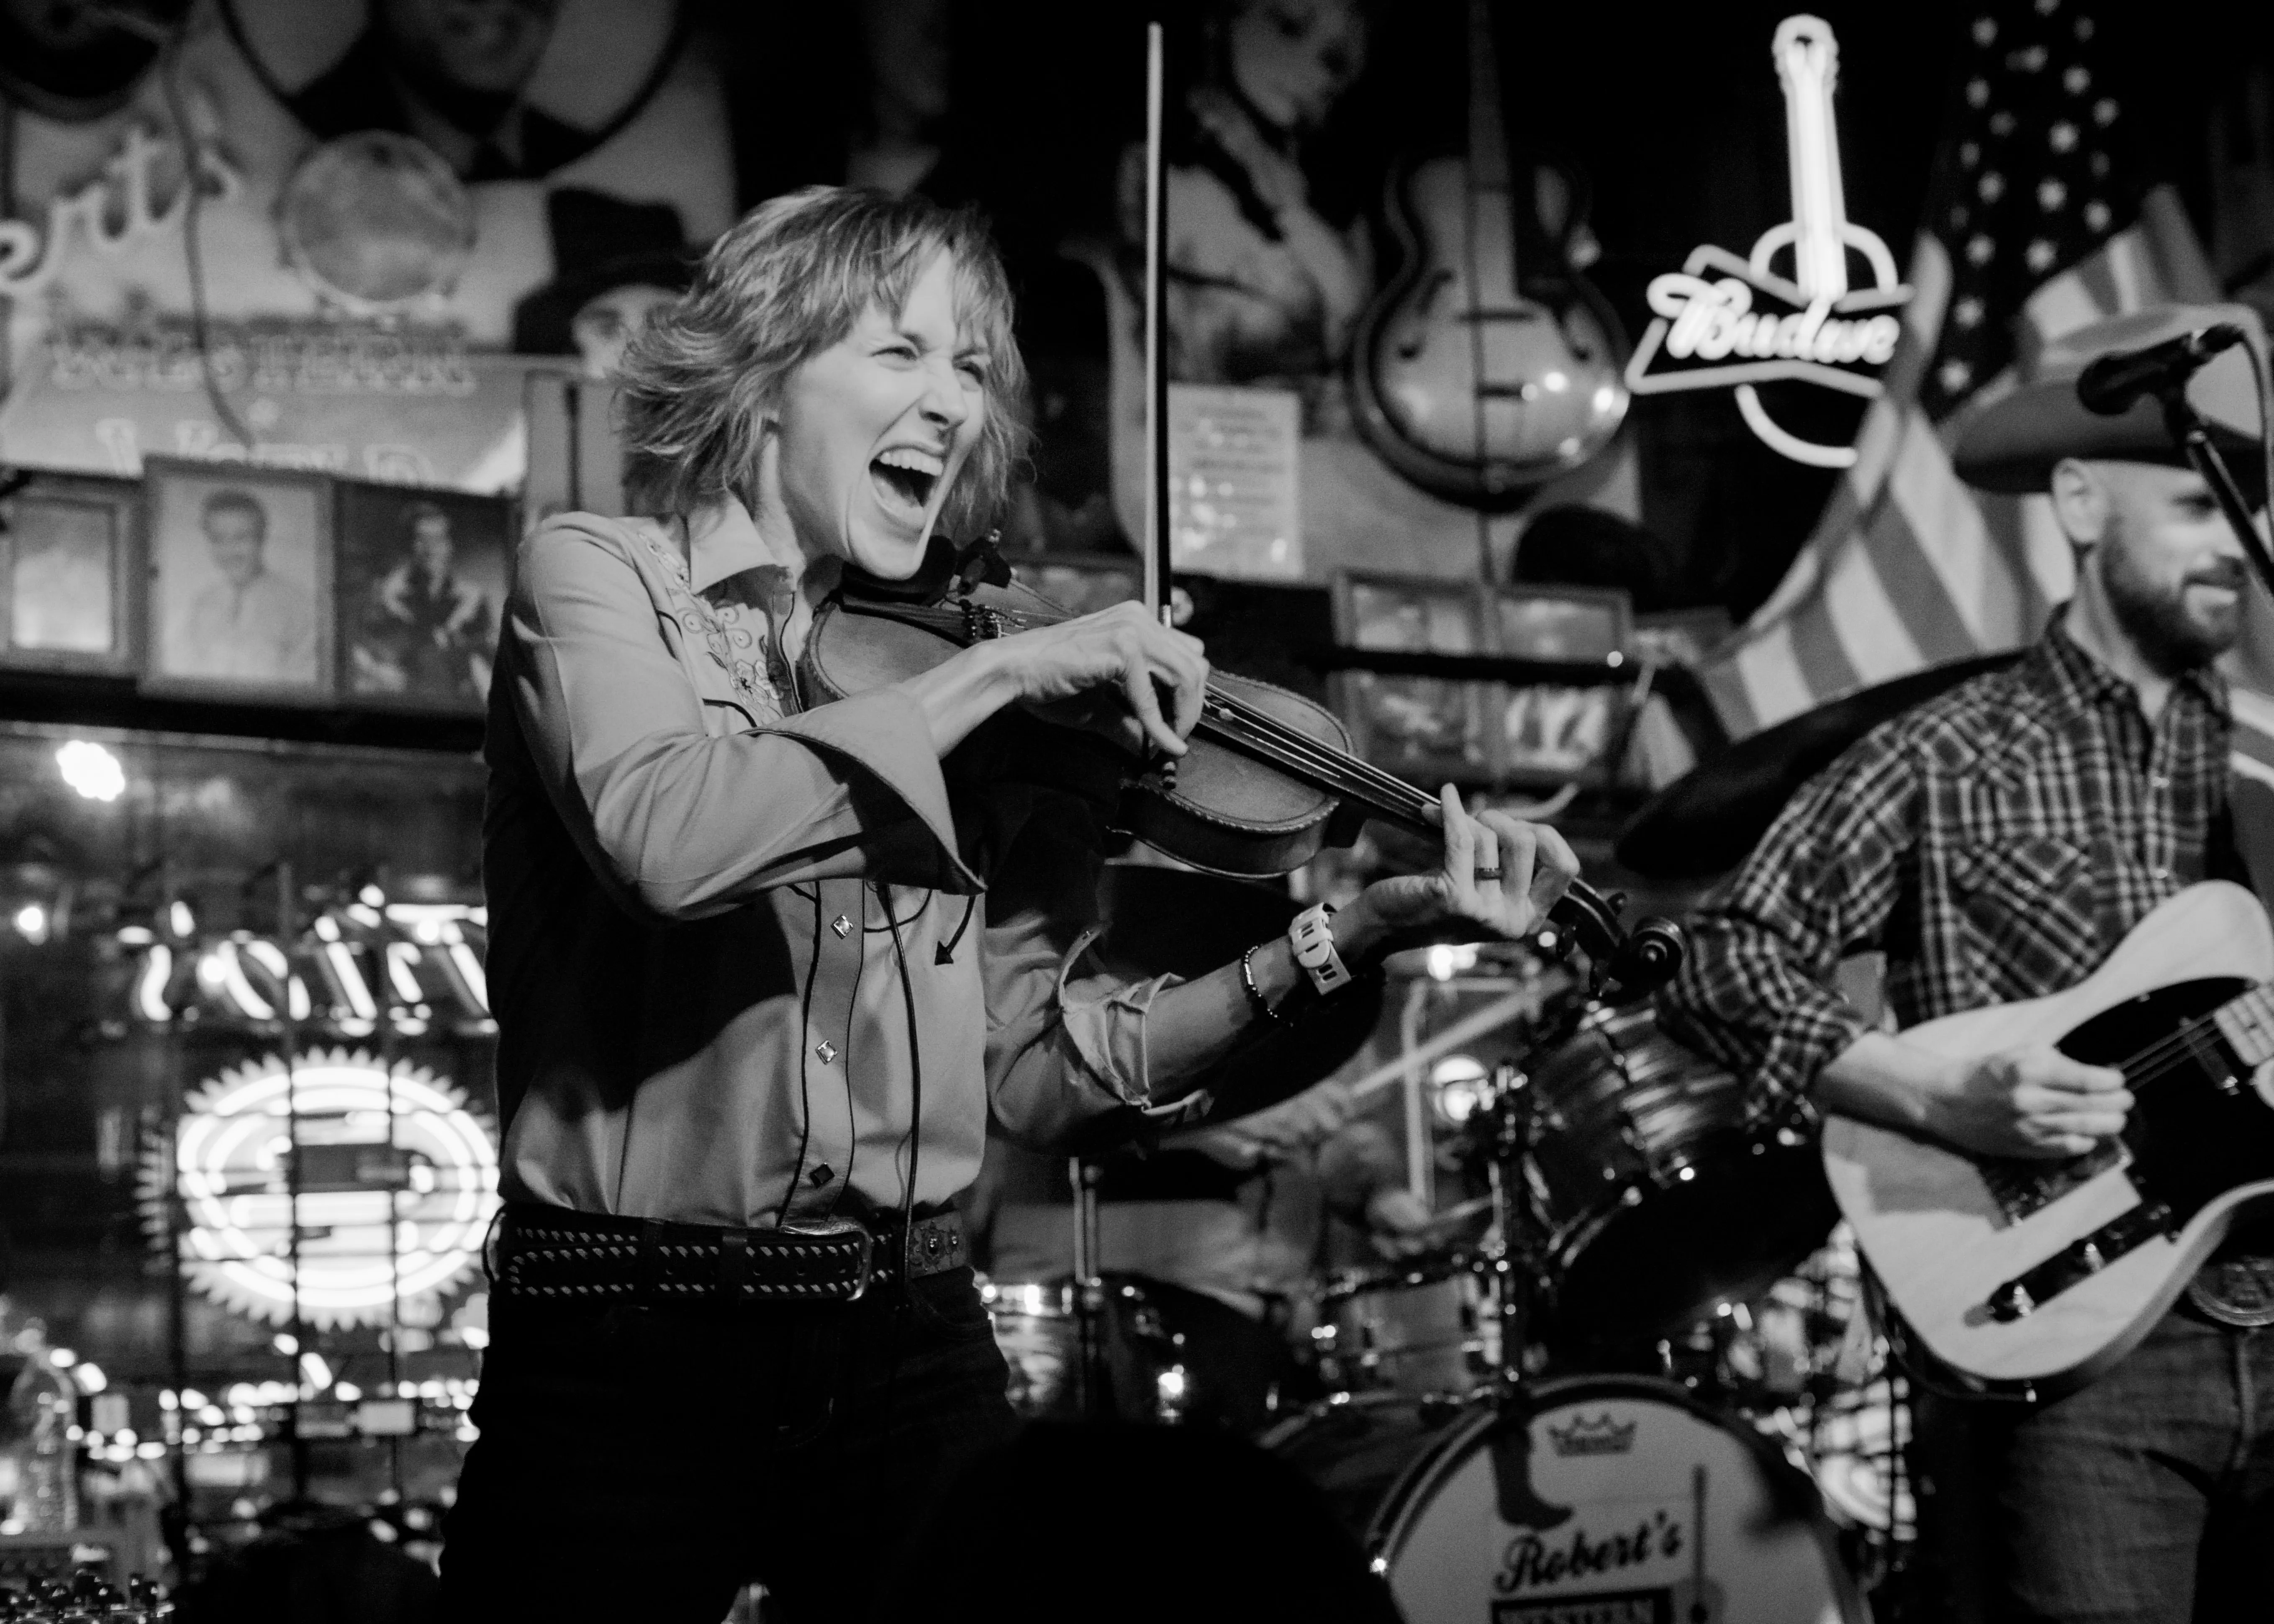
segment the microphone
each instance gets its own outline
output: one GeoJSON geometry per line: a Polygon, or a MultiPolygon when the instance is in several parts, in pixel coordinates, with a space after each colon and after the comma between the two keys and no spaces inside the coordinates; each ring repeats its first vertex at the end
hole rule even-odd
{"type": "Polygon", "coordinates": [[[1671,978],[1681,966],[1686,954],[1686,936],[1678,924],[1664,918],[1647,917],[1637,924],[1613,954],[1605,978],[1623,994],[1630,996],[1651,992],[1671,978]]]}
{"type": "Polygon", "coordinates": [[[2220,323],[2136,350],[2107,353],[2085,366],[2075,383],[2078,400],[2087,410],[2101,416],[2120,416],[2142,395],[2178,386],[2217,354],[2246,341],[2245,330],[2234,324],[2220,323]]]}

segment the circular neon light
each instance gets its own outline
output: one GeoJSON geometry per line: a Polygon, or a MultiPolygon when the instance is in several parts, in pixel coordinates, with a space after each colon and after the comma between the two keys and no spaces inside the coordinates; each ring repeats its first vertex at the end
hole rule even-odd
{"type": "MultiPolygon", "coordinates": [[[[399,1062],[392,1071],[363,1053],[316,1052],[302,1055],[290,1073],[277,1058],[229,1070],[190,1094],[177,1137],[173,1176],[183,1203],[182,1261],[194,1284],[222,1304],[281,1324],[291,1320],[296,1293],[291,1243],[294,1213],[292,1155],[297,1140],[299,1247],[297,1296],[303,1319],[320,1327],[384,1324],[414,1302],[435,1302],[471,1272],[498,1202],[498,1156],[489,1132],[448,1082],[399,1062]]],[[[162,1244],[169,1177],[162,1143],[144,1158],[145,1221],[162,1244]]]]}

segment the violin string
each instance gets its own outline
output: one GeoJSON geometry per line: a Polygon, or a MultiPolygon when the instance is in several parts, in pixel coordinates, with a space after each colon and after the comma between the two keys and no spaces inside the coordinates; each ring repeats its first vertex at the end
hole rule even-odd
{"type": "MultiPolygon", "coordinates": [[[[1360,799],[1382,811],[1426,829],[1437,801],[1427,793],[1347,753],[1290,726],[1211,682],[1208,696],[1249,735],[1245,741],[1282,766],[1327,790],[1360,799]]],[[[968,623],[963,610],[937,606],[894,605],[892,615],[914,623],[957,635],[968,623]]]]}
{"type": "Polygon", "coordinates": [[[1418,796],[1395,778],[1371,783],[1359,770],[1365,764],[1218,692],[1211,695],[1249,736],[1244,741],[1263,750],[1324,787],[1373,801],[1388,801],[1384,809],[1404,815],[1407,809],[1395,792],[1401,789],[1418,796]]]}
{"type": "Polygon", "coordinates": [[[1329,787],[1345,788],[1389,811],[1426,820],[1426,811],[1436,803],[1427,793],[1348,754],[1300,733],[1211,685],[1211,696],[1242,724],[1269,737],[1299,755],[1327,778],[1329,787]]]}
{"type": "Polygon", "coordinates": [[[1290,769],[1340,795],[1363,801],[1381,813],[1422,831],[1432,827],[1428,814],[1433,801],[1397,779],[1365,772],[1350,757],[1330,748],[1304,740],[1285,752],[1296,758],[1290,769]]]}

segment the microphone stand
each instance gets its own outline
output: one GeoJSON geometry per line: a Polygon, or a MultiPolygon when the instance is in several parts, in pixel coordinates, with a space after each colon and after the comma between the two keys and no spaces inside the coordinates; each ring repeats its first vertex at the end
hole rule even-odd
{"type": "Polygon", "coordinates": [[[2180,377],[2157,391],[2167,432],[2212,491],[2234,533],[2241,543],[2268,593],[2274,594],[2274,559],[2251,515],[2249,508],[2210,434],[2208,425],[2186,397],[2186,379],[2180,377]]]}

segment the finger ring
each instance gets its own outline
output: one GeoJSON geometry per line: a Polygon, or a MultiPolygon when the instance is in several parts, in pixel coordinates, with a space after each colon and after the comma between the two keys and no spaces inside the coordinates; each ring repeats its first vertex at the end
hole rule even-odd
{"type": "Polygon", "coordinates": [[[1488,868],[1485,867],[1477,867],[1473,872],[1473,878],[1479,882],[1495,882],[1502,878],[1502,870],[1496,866],[1488,868]]]}

